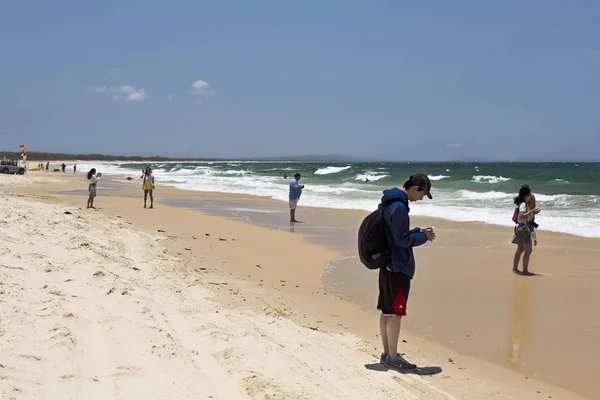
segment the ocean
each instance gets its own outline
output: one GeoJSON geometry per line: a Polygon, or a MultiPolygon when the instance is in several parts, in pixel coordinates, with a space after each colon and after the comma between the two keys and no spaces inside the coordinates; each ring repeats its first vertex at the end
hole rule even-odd
{"type": "Polygon", "coordinates": [[[216,162],[174,162],[106,164],[78,164],[78,170],[85,172],[93,167],[104,174],[139,179],[143,168],[149,165],[153,170],[157,186],[166,185],[181,189],[265,196],[287,202],[289,180],[296,171],[302,174],[301,183],[306,185],[300,205],[328,208],[371,210],[376,208],[384,189],[402,185],[409,175],[416,172],[424,172],[431,177],[433,199],[411,204],[411,215],[423,215],[457,221],[473,221],[512,227],[513,199],[522,183],[528,183],[536,197],[538,206],[543,210],[536,218],[540,231],[546,230],[588,237],[600,237],[600,163],[332,163],[257,161],[220,161],[216,162]]]}

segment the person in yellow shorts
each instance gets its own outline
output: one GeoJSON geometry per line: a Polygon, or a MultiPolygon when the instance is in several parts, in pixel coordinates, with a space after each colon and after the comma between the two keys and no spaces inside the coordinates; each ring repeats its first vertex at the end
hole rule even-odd
{"type": "Polygon", "coordinates": [[[147,206],[147,199],[149,193],[150,199],[151,203],[149,208],[153,209],[153,190],[155,187],[155,183],[151,168],[147,167],[145,170],[143,178],[144,203],[144,208],[148,207],[147,206]]]}

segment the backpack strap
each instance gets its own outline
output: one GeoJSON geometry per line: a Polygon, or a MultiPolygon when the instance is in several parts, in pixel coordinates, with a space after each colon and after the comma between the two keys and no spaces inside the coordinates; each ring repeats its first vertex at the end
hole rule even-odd
{"type": "Polygon", "coordinates": [[[389,230],[389,228],[385,218],[385,212],[388,207],[394,204],[400,200],[390,200],[384,203],[380,203],[378,207],[382,208],[381,209],[383,222],[386,233],[386,236],[388,240],[388,245],[391,249],[393,242],[393,238],[389,230]]]}

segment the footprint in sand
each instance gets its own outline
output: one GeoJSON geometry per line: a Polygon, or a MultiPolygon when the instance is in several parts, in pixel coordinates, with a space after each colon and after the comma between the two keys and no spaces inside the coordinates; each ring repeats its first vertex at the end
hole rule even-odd
{"type": "Polygon", "coordinates": [[[23,354],[19,356],[25,359],[34,359],[36,361],[41,361],[42,359],[43,358],[33,355],[23,354]]]}

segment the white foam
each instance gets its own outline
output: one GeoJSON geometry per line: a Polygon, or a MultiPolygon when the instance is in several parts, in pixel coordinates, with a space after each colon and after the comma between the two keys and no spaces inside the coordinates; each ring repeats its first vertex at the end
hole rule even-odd
{"type": "Polygon", "coordinates": [[[428,176],[431,181],[438,181],[446,178],[450,178],[450,176],[440,175],[430,175],[432,176],[428,176]]]}
{"type": "Polygon", "coordinates": [[[513,197],[513,195],[507,193],[494,191],[484,192],[475,192],[467,190],[461,190],[459,192],[461,196],[467,199],[481,200],[498,199],[508,199],[513,197]]]}
{"type": "MultiPolygon", "coordinates": [[[[187,190],[209,191],[264,196],[287,202],[289,180],[278,176],[271,176],[264,174],[246,174],[246,169],[221,171],[216,165],[211,166],[207,163],[186,169],[179,168],[180,164],[172,163],[161,169],[155,167],[154,174],[158,185],[167,185],[187,190]]],[[[513,198],[517,194],[498,191],[480,191],[445,189],[435,189],[433,202],[428,200],[411,204],[411,212],[417,215],[424,215],[459,221],[475,221],[510,227],[512,223],[513,198]]],[[[558,194],[554,195],[536,194],[536,199],[542,212],[536,220],[540,225],[540,229],[591,237],[600,237],[600,196],[558,194]]],[[[305,178],[306,187],[301,198],[301,205],[340,209],[356,209],[370,211],[375,209],[381,198],[381,187],[374,184],[364,184],[364,178],[378,180],[388,176],[381,172],[366,171],[337,184],[320,183],[318,178],[305,178]]],[[[94,165],[86,163],[78,165],[78,169],[85,173],[93,167],[107,175],[113,175],[123,178],[131,176],[139,181],[143,164],[138,168],[122,168],[117,165],[107,163],[94,165]]],[[[503,182],[511,179],[502,177],[482,175],[472,177],[480,183],[503,182]]],[[[328,167],[321,170],[328,171],[325,175],[347,169],[350,167],[328,167]]],[[[507,228],[507,236],[512,235],[511,230],[507,228]]],[[[228,168],[225,164],[221,168],[228,168]]]]}
{"type": "Polygon", "coordinates": [[[316,175],[325,175],[337,173],[348,169],[352,167],[351,166],[341,167],[328,166],[328,167],[318,169],[318,170],[313,173],[316,175]]]}
{"type": "Polygon", "coordinates": [[[364,181],[367,179],[372,182],[374,182],[384,178],[389,177],[389,175],[372,175],[375,173],[367,173],[363,174],[357,174],[355,178],[355,180],[360,181],[364,181]]]}
{"type": "Polygon", "coordinates": [[[496,183],[505,182],[511,180],[511,178],[508,178],[500,176],[481,175],[477,175],[472,177],[472,181],[474,182],[481,183],[488,183],[492,184],[496,183]]]}

